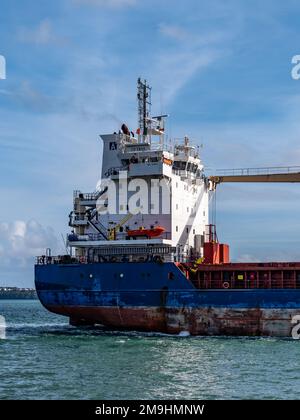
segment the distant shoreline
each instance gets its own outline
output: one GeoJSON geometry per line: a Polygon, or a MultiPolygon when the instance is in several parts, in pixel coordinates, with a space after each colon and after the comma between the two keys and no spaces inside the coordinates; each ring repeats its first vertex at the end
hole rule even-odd
{"type": "Polygon", "coordinates": [[[37,299],[36,289],[27,288],[7,287],[0,287],[0,300],[5,300],[3,299],[10,300],[24,300],[37,299]]]}

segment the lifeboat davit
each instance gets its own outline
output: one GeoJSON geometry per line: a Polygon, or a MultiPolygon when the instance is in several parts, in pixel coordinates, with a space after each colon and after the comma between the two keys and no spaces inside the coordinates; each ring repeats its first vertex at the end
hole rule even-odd
{"type": "Polygon", "coordinates": [[[138,237],[142,237],[153,238],[158,237],[163,233],[165,232],[165,228],[161,226],[158,226],[148,229],[141,227],[139,229],[133,230],[128,230],[127,233],[128,237],[134,237],[132,238],[138,237]]]}

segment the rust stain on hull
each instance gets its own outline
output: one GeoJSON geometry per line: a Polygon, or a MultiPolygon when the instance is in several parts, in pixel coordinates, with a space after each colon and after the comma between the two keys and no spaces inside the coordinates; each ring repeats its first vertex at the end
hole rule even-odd
{"type": "Polygon", "coordinates": [[[132,307],[128,308],[115,306],[113,307],[47,306],[47,309],[53,312],[70,317],[70,321],[73,325],[88,324],[92,325],[99,324],[109,327],[143,331],[153,331],[174,334],[178,334],[183,331],[187,331],[192,335],[269,336],[275,336],[290,337],[293,326],[291,320],[294,315],[299,315],[299,310],[293,309],[267,309],[253,308],[249,309],[217,308],[184,308],[152,307],[132,307]]]}

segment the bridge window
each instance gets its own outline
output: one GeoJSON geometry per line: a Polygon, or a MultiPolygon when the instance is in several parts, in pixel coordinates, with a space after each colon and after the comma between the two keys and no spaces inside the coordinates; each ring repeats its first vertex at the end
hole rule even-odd
{"type": "Polygon", "coordinates": [[[186,168],[186,162],[182,161],[175,161],[173,165],[174,169],[183,170],[187,169],[186,168]]]}

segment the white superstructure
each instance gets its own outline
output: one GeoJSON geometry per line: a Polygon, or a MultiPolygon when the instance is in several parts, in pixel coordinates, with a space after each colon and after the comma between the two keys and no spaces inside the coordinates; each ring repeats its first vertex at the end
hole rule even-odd
{"type": "Polygon", "coordinates": [[[149,112],[151,91],[147,84],[138,79],[139,127],[134,134],[123,123],[121,131],[100,136],[103,142],[102,179],[96,192],[86,194],[75,190],[74,197],[74,208],[70,215],[70,225],[74,230],[68,237],[68,244],[74,248],[77,256],[88,256],[90,252],[114,248],[114,253],[118,256],[118,248],[122,249],[122,255],[131,254],[123,249],[140,249],[142,254],[152,247],[161,247],[167,255],[172,248],[173,259],[194,256],[202,256],[205,228],[208,223],[208,188],[198,150],[191,145],[187,136],[176,144],[166,146],[164,128],[166,116],[151,117],[149,112]],[[159,229],[164,231],[158,235],[153,234],[159,229]]]}

